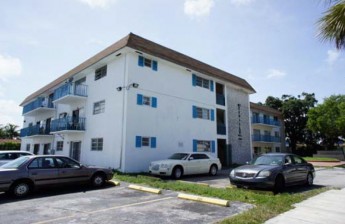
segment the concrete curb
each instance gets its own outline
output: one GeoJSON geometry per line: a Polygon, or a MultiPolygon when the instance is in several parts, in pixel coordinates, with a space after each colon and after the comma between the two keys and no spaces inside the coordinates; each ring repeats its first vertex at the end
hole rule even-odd
{"type": "Polygon", "coordinates": [[[208,187],[211,185],[206,183],[195,182],[185,181],[179,180],[178,182],[191,184],[195,184],[208,187]]]}
{"type": "Polygon", "coordinates": [[[230,206],[230,202],[226,200],[214,198],[205,197],[201,196],[187,194],[181,193],[179,195],[178,193],[178,198],[183,199],[190,200],[194,201],[207,203],[221,206],[225,207],[229,207],[230,206]]]}
{"type": "Polygon", "coordinates": [[[107,182],[114,184],[114,186],[119,186],[120,184],[120,182],[118,181],[110,180],[107,182]]]}
{"type": "Polygon", "coordinates": [[[153,188],[145,187],[137,185],[132,185],[132,184],[127,187],[134,190],[138,190],[151,193],[160,194],[162,193],[162,190],[153,188]]]}

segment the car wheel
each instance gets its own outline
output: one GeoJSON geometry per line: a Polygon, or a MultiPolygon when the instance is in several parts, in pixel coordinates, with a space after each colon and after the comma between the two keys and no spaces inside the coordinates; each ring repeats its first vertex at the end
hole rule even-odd
{"type": "Polygon", "coordinates": [[[209,173],[212,177],[213,176],[217,175],[217,172],[218,170],[216,165],[212,165],[210,168],[209,173]]]}
{"type": "Polygon", "coordinates": [[[12,187],[12,189],[11,193],[16,197],[24,197],[28,195],[31,191],[31,187],[29,183],[25,181],[23,181],[15,183],[12,187]]]}
{"type": "Polygon", "coordinates": [[[277,193],[282,192],[285,186],[284,177],[282,175],[278,175],[276,178],[274,188],[274,192],[277,193]]]}
{"type": "Polygon", "coordinates": [[[174,179],[180,179],[182,176],[183,172],[181,167],[175,167],[173,170],[172,175],[174,179]]]}
{"type": "Polygon", "coordinates": [[[97,187],[102,187],[105,183],[105,178],[104,174],[100,173],[96,173],[92,178],[92,181],[91,179],[92,186],[97,187]]]}
{"type": "Polygon", "coordinates": [[[309,186],[313,185],[313,175],[310,173],[308,173],[307,178],[307,183],[306,181],[307,186],[309,186]]]}

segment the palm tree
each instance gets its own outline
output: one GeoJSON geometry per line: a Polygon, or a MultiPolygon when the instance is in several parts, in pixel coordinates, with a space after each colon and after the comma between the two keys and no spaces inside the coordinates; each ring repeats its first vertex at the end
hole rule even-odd
{"type": "Polygon", "coordinates": [[[19,126],[12,124],[7,124],[4,128],[6,136],[11,139],[15,138],[13,137],[18,137],[19,135],[18,131],[17,130],[17,129],[19,126]]]}
{"type": "Polygon", "coordinates": [[[318,35],[322,40],[327,41],[335,42],[336,47],[338,50],[345,49],[345,0],[328,0],[331,5],[330,9],[326,11],[324,16],[318,21],[319,27],[319,33],[318,35]]]}

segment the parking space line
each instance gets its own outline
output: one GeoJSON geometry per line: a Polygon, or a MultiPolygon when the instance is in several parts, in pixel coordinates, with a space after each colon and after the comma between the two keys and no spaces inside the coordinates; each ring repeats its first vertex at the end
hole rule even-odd
{"type": "MultiPolygon", "coordinates": [[[[95,213],[107,211],[119,208],[124,208],[139,205],[145,204],[152,203],[160,201],[167,200],[175,198],[176,197],[165,197],[163,198],[152,200],[141,202],[134,203],[125,205],[117,206],[104,209],[102,209],[94,211],[89,212],[85,212],[82,214],[93,214],[95,213]]],[[[58,218],[47,220],[36,222],[32,224],[41,224],[48,223],[65,219],[74,217],[78,214],[73,214],[75,215],[66,216],[58,218]]]]}

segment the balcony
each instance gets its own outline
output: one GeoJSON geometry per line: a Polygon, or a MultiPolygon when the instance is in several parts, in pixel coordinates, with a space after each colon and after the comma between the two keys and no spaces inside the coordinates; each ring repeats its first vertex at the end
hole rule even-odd
{"type": "Polygon", "coordinates": [[[43,97],[39,97],[34,101],[28,104],[23,107],[23,113],[21,113],[25,116],[35,116],[41,113],[43,113],[53,111],[55,110],[53,103],[48,101],[48,100],[43,97]]]}
{"type": "Polygon", "coordinates": [[[260,135],[256,134],[258,135],[253,135],[252,137],[252,141],[259,142],[264,142],[279,143],[281,142],[281,138],[279,137],[268,135],[260,135]]]}
{"type": "Polygon", "coordinates": [[[87,96],[87,86],[82,84],[75,85],[74,83],[67,83],[65,84],[54,91],[54,96],[53,103],[70,104],[76,102],[85,101],[85,100],[87,96]]]}
{"type": "Polygon", "coordinates": [[[51,136],[50,133],[50,128],[46,128],[42,127],[39,125],[33,125],[35,126],[31,126],[21,129],[20,132],[20,137],[25,137],[42,136],[51,136]]]}
{"type": "Polygon", "coordinates": [[[225,106],[225,96],[222,94],[218,94],[217,92],[216,97],[216,104],[225,106]]]}
{"type": "Polygon", "coordinates": [[[217,134],[220,135],[226,135],[226,125],[224,124],[217,124],[217,134]]]}
{"type": "Polygon", "coordinates": [[[280,126],[280,122],[272,119],[260,117],[252,117],[252,124],[261,124],[273,126],[280,126]]]}
{"type": "Polygon", "coordinates": [[[51,122],[51,133],[77,133],[84,132],[85,130],[85,122],[86,118],[80,118],[82,117],[76,118],[70,116],[66,116],[68,117],[56,119],[51,122]]]}

